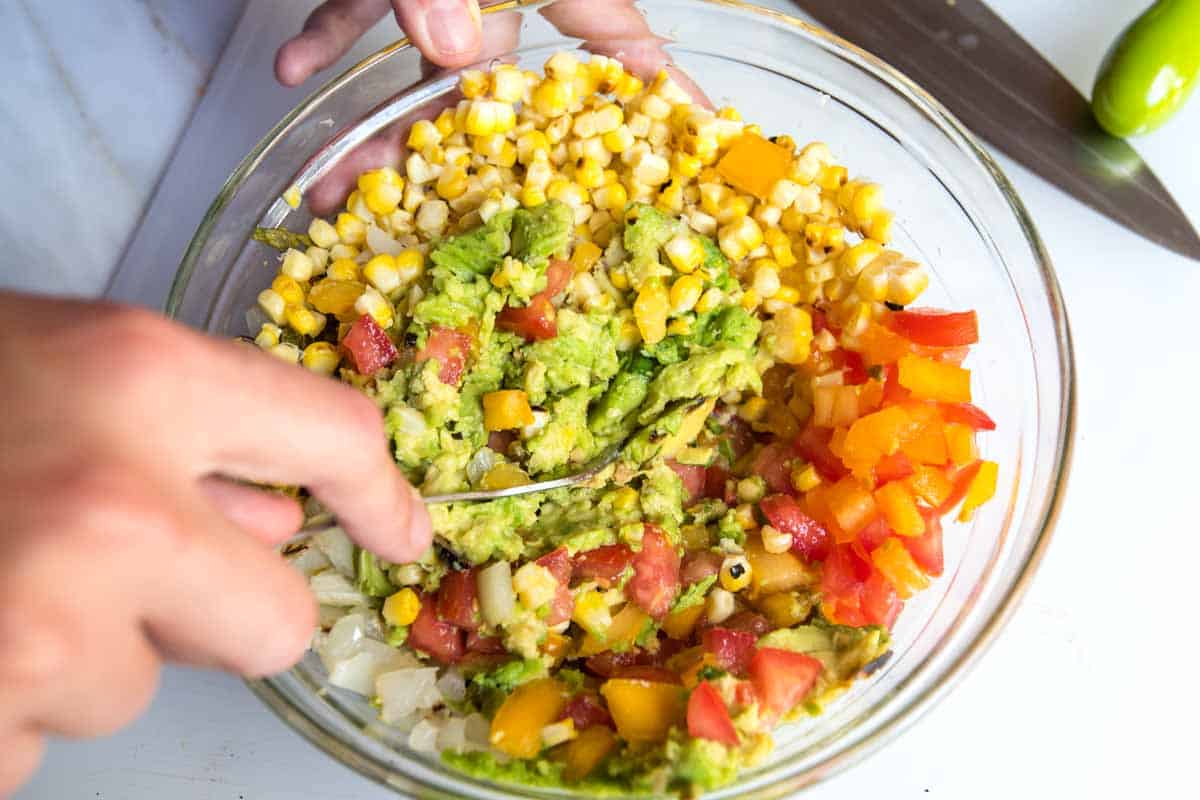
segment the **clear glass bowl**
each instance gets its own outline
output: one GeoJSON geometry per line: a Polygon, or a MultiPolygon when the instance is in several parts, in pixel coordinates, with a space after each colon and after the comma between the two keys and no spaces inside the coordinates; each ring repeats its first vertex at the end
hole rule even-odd
{"type": "MultiPolygon", "coordinates": [[[[850,765],[910,723],[966,671],[1009,617],[1044,551],[1064,487],[1071,442],[1073,383],[1070,336],[1055,276],[1032,222],[1009,182],[973,137],[940,104],[897,72],[854,46],[794,19],[738,3],[666,0],[641,7],[652,30],[666,38],[671,58],[719,105],[730,103],[768,132],[826,141],[851,171],[882,183],[899,222],[897,247],[931,266],[934,279],[923,304],[979,311],[983,339],[971,356],[977,400],[998,422],[998,430],[981,438],[984,456],[1001,464],[998,494],[969,525],[950,524],[945,533],[947,573],[905,608],[894,631],[895,653],[883,669],[859,683],[820,717],[781,728],[773,757],[712,797],[780,798],[850,765]]],[[[418,54],[403,42],[377,53],[326,85],[285,118],[240,165],[219,194],[187,250],[169,297],[168,312],[192,326],[223,336],[246,334],[245,312],[276,269],[272,255],[247,239],[255,224],[306,229],[309,213],[288,206],[280,196],[293,183],[304,191],[336,165],[363,158],[388,131],[453,92],[457,75],[424,71],[418,54]]],[[[288,673],[251,683],[252,689],[290,725],[344,763],[397,791],[425,797],[556,797],[570,793],[492,784],[454,773],[434,757],[415,754],[381,724],[365,699],[328,686],[319,663],[312,655],[288,673]]],[[[552,28],[534,7],[509,2],[489,9],[488,26],[508,34],[514,43],[501,55],[537,69],[553,51],[581,46],[552,28]]]]}

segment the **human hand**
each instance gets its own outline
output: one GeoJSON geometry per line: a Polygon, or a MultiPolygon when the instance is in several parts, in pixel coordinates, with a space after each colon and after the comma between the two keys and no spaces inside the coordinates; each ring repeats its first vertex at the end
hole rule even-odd
{"type": "Polygon", "coordinates": [[[271,547],[298,529],[302,514],[295,500],[231,481],[235,479],[307,486],[361,544],[397,563],[412,560],[430,544],[430,519],[390,457],[379,409],[349,387],[277,361],[250,347],[203,337],[147,312],[105,304],[51,300],[0,292],[0,380],[7,387],[5,413],[0,416],[0,551],[0,783],[2,797],[35,768],[45,735],[88,736],[109,733],[131,720],[150,702],[162,659],[262,676],[286,668],[304,652],[316,627],[316,608],[305,581],[271,547]]]}

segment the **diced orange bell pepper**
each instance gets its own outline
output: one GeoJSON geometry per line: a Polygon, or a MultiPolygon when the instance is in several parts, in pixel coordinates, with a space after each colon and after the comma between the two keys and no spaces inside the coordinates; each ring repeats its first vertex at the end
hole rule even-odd
{"type": "Polygon", "coordinates": [[[907,354],[898,361],[898,379],[901,386],[909,389],[915,399],[934,400],[948,402],[971,402],[970,371],[955,365],[907,354]]]}
{"type": "Polygon", "coordinates": [[[826,501],[841,530],[850,537],[854,537],[878,516],[878,509],[872,493],[863,487],[861,483],[852,476],[848,476],[833,486],[827,494],[826,501]]]}
{"type": "Polygon", "coordinates": [[[484,416],[484,428],[489,431],[505,430],[523,427],[532,424],[534,420],[527,393],[521,390],[499,390],[483,394],[482,401],[484,416]]]}
{"type": "Polygon", "coordinates": [[[567,646],[570,640],[561,633],[551,631],[546,634],[546,638],[541,647],[542,652],[557,661],[566,654],[567,646]]]}
{"type": "Polygon", "coordinates": [[[586,634],[580,650],[580,655],[585,657],[609,650],[622,650],[633,645],[649,617],[633,603],[628,603],[613,618],[603,640],[590,633],[586,634]]]}
{"type": "Polygon", "coordinates": [[[662,630],[669,638],[677,640],[686,640],[694,629],[703,613],[705,608],[702,602],[667,615],[662,624],[662,630]]]}
{"type": "Polygon", "coordinates": [[[600,687],[600,692],[605,699],[620,736],[630,742],[657,742],[665,739],[672,726],[681,723],[685,709],[684,688],[680,685],[652,682],[647,680],[614,678],[607,681],[600,687]]]}
{"type": "Polygon", "coordinates": [[[896,537],[890,537],[871,553],[871,560],[880,572],[896,590],[897,594],[903,599],[911,597],[914,592],[926,588],[931,581],[916,564],[906,547],[896,537]]]}
{"type": "Polygon", "coordinates": [[[964,499],[969,488],[980,468],[982,461],[977,461],[960,468],[947,467],[946,476],[951,485],[951,491],[942,504],[938,506],[939,513],[946,514],[964,499]]]}
{"type": "Polygon", "coordinates": [[[768,197],[777,182],[790,174],[792,154],[789,150],[753,133],[745,133],[736,140],[718,163],[716,169],[719,175],[729,184],[762,200],[768,197]]]}
{"type": "Polygon", "coordinates": [[[912,427],[911,417],[905,409],[897,406],[891,406],[860,418],[851,425],[841,445],[841,460],[856,476],[868,480],[875,466],[883,456],[895,453],[904,437],[912,427]]]}
{"type": "Polygon", "coordinates": [[[863,384],[859,385],[857,394],[858,408],[858,416],[866,415],[878,409],[882,403],[883,397],[884,385],[882,381],[870,380],[863,384]]]}
{"type": "Polygon", "coordinates": [[[816,576],[806,566],[804,562],[790,551],[779,553],[767,553],[758,537],[750,537],[744,545],[745,555],[751,567],[751,595],[772,594],[812,584],[816,581],[816,576]]]}
{"type": "Polygon", "coordinates": [[[578,781],[590,774],[606,757],[616,749],[617,741],[614,733],[605,725],[593,725],[580,732],[578,736],[566,744],[562,752],[562,759],[565,765],[563,776],[567,781],[578,781]]]}
{"type": "Polygon", "coordinates": [[[492,721],[489,740],[494,747],[511,756],[519,758],[534,758],[542,749],[541,731],[544,726],[556,720],[569,698],[569,691],[565,684],[553,678],[543,678],[520,685],[502,703],[492,721]]]}
{"type": "Polygon", "coordinates": [[[893,481],[877,489],[874,494],[875,501],[890,527],[897,535],[909,537],[921,536],[925,531],[925,523],[913,496],[902,481],[893,481]]]}
{"type": "Polygon", "coordinates": [[[988,500],[995,494],[998,476],[998,463],[989,461],[982,461],[978,471],[968,487],[964,501],[958,517],[959,521],[965,522],[971,519],[975,510],[988,500]]]}
{"type": "Polygon", "coordinates": [[[933,508],[941,508],[949,498],[953,490],[953,485],[943,470],[927,465],[916,465],[913,475],[906,479],[909,489],[919,498],[933,508]]]}
{"type": "Polygon", "coordinates": [[[911,352],[911,344],[900,335],[877,323],[872,322],[860,338],[858,345],[861,354],[865,362],[869,364],[892,364],[911,352]]]}
{"type": "Polygon", "coordinates": [[[978,458],[977,450],[975,442],[974,431],[965,424],[957,423],[946,423],[944,430],[944,434],[949,457],[956,465],[961,466],[972,462],[978,458]]]}

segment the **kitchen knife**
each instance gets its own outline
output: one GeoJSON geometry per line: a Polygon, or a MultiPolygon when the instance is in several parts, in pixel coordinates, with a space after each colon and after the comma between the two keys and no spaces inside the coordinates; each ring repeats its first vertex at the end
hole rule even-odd
{"type": "Polygon", "coordinates": [[[1200,238],[1181,209],[1132,147],[1100,129],[1085,98],[1035,50],[980,0],[874,0],[868,5],[843,0],[801,0],[797,5],[829,29],[890,63],[938,99],[969,128],[1019,162],[1089,206],[1131,230],[1178,253],[1200,261],[1200,238]]]}

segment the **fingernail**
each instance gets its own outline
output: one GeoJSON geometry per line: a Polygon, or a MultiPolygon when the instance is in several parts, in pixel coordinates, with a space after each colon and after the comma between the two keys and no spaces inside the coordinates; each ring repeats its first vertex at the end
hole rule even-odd
{"type": "Polygon", "coordinates": [[[468,4],[462,0],[430,0],[426,14],[426,25],[432,43],[442,54],[451,55],[468,52],[474,49],[477,37],[478,23],[468,8],[468,4]]]}
{"type": "Polygon", "coordinates": [[[422,551],[427,547],[432,540],[432,523],[422,497],[415,487],[409,486],[412,499],[409,536],[412,543],[422,551]]]}

